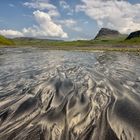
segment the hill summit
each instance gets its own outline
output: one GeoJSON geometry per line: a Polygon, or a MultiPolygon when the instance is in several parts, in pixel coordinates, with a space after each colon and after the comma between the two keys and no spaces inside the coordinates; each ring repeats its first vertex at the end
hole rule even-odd
{"type": "Polygon", "coordinates": [[[114,30],[106,28],[101,28],[97,35],[96,35],[95,39],[97,39],[101,37],[106,37],[119,36],[121,34],[116,30],[114,30]]]}

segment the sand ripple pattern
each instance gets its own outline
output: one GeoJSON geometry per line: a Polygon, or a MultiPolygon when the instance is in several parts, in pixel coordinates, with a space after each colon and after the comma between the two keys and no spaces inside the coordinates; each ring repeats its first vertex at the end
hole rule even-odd
{"type": "Polygon", "coordinates": [[[18,49],[1,49],[0,52],[0,140],[140,140],[140,56],[135,54],[119,53],[114,53],[96,52],[92,53],[84,52],[49,51],[30,48],[18,49]]]}

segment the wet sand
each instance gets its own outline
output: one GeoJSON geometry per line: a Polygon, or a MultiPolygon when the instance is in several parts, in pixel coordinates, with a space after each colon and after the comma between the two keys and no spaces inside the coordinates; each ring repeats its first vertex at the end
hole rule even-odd
{"type": "Polygon", "coordinates": [[[140,140],[140,62],[140,57],[133,53],[101,52],[83,52],[51,51],[29,48],[17,49],[19,48],[7,49],[2,48],[0,55],[0,140],[140,140]]]}

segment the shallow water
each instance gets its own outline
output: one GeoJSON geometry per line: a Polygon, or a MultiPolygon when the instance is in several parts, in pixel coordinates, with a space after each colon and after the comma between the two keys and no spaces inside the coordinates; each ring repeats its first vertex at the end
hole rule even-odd
{"type": "Polygon", "coordinates": [[[19,49],[15,48],[13,49],[0,49],[0,140],[78,140],[140,140],[140,62],[140,56],[133,53],[129,54],[125,53],[88,52],[52,51],[29,48],[19,49]]]}

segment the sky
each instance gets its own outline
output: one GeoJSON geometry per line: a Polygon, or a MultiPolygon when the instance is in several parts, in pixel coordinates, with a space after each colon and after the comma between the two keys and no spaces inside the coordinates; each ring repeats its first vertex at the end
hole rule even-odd
{"type": "Polygon", "coordinates": [[[0,34],[10,38],[19,37],[29,37],[42,38],[53,39],[70,40],[93,39],[99,30],[103,27],[117,30],[123,34],[128,34],[133,31],[140,30],[140,0],[0,0],[0,34]]]}

